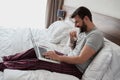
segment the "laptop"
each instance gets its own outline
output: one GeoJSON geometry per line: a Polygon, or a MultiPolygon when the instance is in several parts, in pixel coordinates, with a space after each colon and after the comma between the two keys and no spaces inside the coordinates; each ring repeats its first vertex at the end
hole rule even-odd
{"type": "Polygon", "coordinates": [[[50,50],[48,47],[40,45],[39,48],[35,42],[34,37],[33,37],[31,29],[30,28],[30,33],[31,41],[33,45],[33,47],[35,51],[36,55],[39,60],[41,60],[49,62],[61,64],[59,63],[61,62],[53,60],[45,58],[43,55],[43,53],[48,51],[49,50],[50,50]]]}

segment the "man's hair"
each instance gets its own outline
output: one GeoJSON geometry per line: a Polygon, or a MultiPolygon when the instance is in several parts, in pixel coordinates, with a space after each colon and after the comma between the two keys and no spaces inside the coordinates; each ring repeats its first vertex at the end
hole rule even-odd
{"type": "Polygon", "coordinates": [[[82,6],[80,7],[76,10],[75,10],[71,16],[71,18],[73,18],[78,15],[82,20],[85,16],[89,16],[87,17],[91,20],[89,21],[92,21],[92,15],[89,9],[85,7],[82,6]]]}

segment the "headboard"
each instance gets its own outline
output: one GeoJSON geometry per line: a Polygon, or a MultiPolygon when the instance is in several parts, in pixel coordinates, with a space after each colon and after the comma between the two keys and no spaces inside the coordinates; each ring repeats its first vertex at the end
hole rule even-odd
{"type": "MultiPolygon", "coordinates": [[[[119,45],[120,47],[120,19],[114,18],[113,17],[101,14],[100,13],[92,12],[93,21],[98,29],[102,32],[103,32],[103,34],[106,38],[115,43],[119,45]]],[[[70,17],[70,15],[78,8],[69,7],[71,6],[65,6],[64,4],[63,9],[67,12],[66,17],[66,18],[70,17]]]]}

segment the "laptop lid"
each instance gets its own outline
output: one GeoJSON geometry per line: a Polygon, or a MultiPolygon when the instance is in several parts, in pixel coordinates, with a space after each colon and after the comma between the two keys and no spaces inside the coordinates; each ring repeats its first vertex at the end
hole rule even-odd
{"type": "Polygon", "coordinates": [[[34,49],[36,54],[37,58],[42,57],[38,47],[36,43],[35,42],[34,37],[33,37],[31,29],[29,29],[30,31],[30,36],[33,46],[34,49]]]}

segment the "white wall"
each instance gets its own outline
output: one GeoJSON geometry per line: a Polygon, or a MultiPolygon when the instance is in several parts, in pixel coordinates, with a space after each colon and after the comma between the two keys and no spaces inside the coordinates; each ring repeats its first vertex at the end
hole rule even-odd
{"type": "Polygon", "coordinates": [[[77,7],[81,6],[85,6],[89,8],[91,10],[95,12],[101,13],[107,15],[118,18],[120,19],[120,0],[65,0],[64,4],[69,6],[77,8],[77,7]]]}
{"type": "Polygon", "coordinates": [[[11,27],[45,27],[45,16],[46,6],[47,0],[0,0],[0,26],[11,27]]]}

